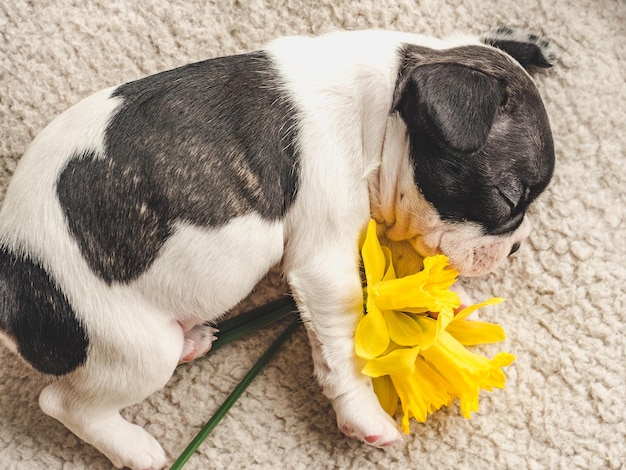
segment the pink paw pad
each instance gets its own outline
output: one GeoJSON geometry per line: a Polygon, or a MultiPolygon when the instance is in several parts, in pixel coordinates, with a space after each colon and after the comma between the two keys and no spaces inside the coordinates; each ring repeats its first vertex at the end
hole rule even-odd
{"type": "Polygon", "coordinates": [[[207,325],[198,325],[189,330],[184,332],[184,343],[182,352],[179,360],[179,364],[189,362],[206,354],[211,348],[213,342],[217,339],[215,335],[218,331],[218,330],[207,325]]]}

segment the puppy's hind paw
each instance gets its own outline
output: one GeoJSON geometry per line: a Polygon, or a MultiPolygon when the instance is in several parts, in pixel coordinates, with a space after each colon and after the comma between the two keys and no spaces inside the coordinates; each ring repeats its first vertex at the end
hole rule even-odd
{"type": "Polygon", "coordinates": [[[215,335],[218,331],[218,330],[206,324],[202,324],[194,327],[184,333],[184,345],[179,364],[186,363],[205,355],[210,351],[212,344],[217,338],[215,335]]]}

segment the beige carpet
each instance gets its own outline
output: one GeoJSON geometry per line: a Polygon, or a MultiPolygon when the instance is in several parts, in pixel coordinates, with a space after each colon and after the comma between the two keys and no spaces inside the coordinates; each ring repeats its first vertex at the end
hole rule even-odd
{"type": "MultiPolygon", "coordinates": [[[[255,49],[277,35],[316,34],[338,29],[389,28],[442,36],[457,31],[480,33],[502,24],[532,28],[548,34],[561,56],[558,66],[536,77],[553,125],[558,163],[553,184],[532,211],[535,231],[516,256],[495,274],[467,283],[477,301],[493,295],[508,297],[505,303],[479,313],[482,318],[502,323],[510,337],[503,347],[518,357],[506,371],[509,379],[506,389],[482,395],[480,412],[465,421],[456,405],[435,414],[424,424],[415,424],[405,442],[383,451],[345,439],[335,427],[333,412],[311,377],[312,369],[304,333],[299,331],[249,389],[188,464],[189,469],[288,468],[577,469],[626,468],[626,291],[626,154],[626,5],[623,0],[504,0],[492,3],[481,0],[373,0],[357,2],[286,0],[207,1],[151,0],[136,2],[117,0],[6,0],[0,3],[0,200],[21,153],[40,129],[65,108],[99,89],[196,60],[255,49]]],[[[178,369],[167,388],[128,410],[124,414],[156,435],[173,460],[278,332],[278,327],[219,350],[213,356],[178,369]]],[[[0,347],[0,469],[110,469],[109,461],[39,410],[36,400],[44,380],[0,347]]],[[[280,276],[275,275],[255,292],[248,305],[257,304],[281,294],[280,276]]],[[[490,356],[500,348],[484,348],[490,356]]]]}

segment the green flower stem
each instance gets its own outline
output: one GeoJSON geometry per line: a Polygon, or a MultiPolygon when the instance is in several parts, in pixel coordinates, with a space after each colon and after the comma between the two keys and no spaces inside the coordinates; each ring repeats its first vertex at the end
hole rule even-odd
{"type": "Polygon", "coordinates": [[[218,331],[217,335],[218,339],[214,341],[210,353],[225,345],[259,329],[267,326],[288,316],[293,314],[297,308],[291,296],[286,296],[275,301],[221,322],[217,326],[218,331]]]}
{"type": "Polygon", "coordinates": [[[208,436],[238,399],[249,385],[285,342],[297,328],[300,324],[299,318],[294,320],[266,351],[231,393],[220,407],[204,426],[198,433],[172,466],[170,470],[180,470],[202,443],[208,436]]]}

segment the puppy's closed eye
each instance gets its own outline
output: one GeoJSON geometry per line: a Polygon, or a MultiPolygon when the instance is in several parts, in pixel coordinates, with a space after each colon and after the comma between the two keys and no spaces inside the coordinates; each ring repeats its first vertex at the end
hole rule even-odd
{"type": "Polygon", "coordinates": [[[508,204],[512,212],[522,201],[522,196],[524,192],[522,188],[520,187],[508,185],[509,186],[498,186],[496,189],[499,194],[504,201],[508,204]]]}
{"type": "Polygon", "coordinates": [[[484,225],[487,233],[494,235],[499,235],[509,233],[513,231],[519,227],[523,221],[524,215],[524,202],[528,193],[522,186],[506,185],[486,187],[485,200],[483,206],[485,208],[484,219],[484,225]]]}
{"type": "Polygon", "coordinates": [[[513,197],[504,193],[499,187],[495,187],[486,187],[484,192],[482,206],[485,210],[484,215],[484,222],[488,229],[496,227],[506,222],[512,215],[516,203],[513,199],[513,197]]]}

